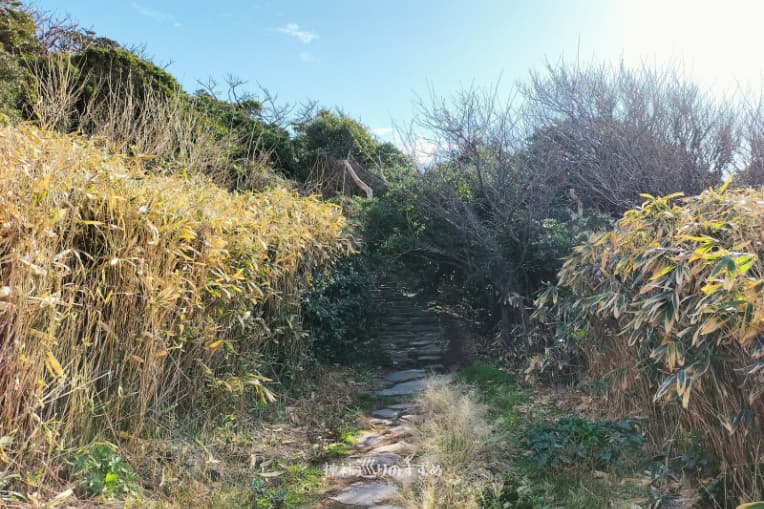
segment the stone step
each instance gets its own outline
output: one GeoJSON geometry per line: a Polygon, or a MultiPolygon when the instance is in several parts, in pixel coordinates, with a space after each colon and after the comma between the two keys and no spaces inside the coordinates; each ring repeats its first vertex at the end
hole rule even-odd
{"type": "Polygon", "coordinates": [[[427,386],[427,379],[418,379],[399,383],[392,386],[386,389],[379,391],[379,394],[383,396],[399,396],[412,395],[422,391],[427,386]]]}
{"type": "Polygon", "coordinates": [[[409,369],[390,373],[385,376],[385,381],[392,383],[398,383],[424,378],[427,376],[427,371],[420,369],[409,369]]]}

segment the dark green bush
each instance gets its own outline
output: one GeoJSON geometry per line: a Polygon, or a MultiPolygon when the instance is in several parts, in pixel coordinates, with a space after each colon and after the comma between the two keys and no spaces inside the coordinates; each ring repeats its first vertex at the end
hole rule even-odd
{"type": "Polygon", "coordinates": [[[559,469],[582,465],[592,468],[602,468],[617,462],[622,452],[628,449],[635,449],[644,445],[644,436],[640,429],[640,422],[631,418],[613,422],[603,421],[590,421],[575,417],[564,417],[553,423],[546,423],[531,430],[527,439],[529,455],[541,469],[559,469]]]}
{"type": "Polygon", "coordinates": [[[92,45],[72,55],[72,64],[79,69],[81,78],[87,80],[85,101],[90,100],[89,94],[109,94],[115,89],[133,95],[133,100],[142,101],[147,95],[152,94],[162,97],[169,97],[182,91],[181,86],[174,77],[164,70],[148,60],[120,47],[103,47],[96,45],[92,45]],[[104,80],[107,86],[101,85],[104,80]]]}
{"type": "Polygon", "coordinates": [[[425,226],[416,194],[415,182],[408,181],[391,186],[385,194],[371,200],[365,200],[358,209],[351,214],[358,224],[367,251],[377,265],[386,264],[380,269],[388,269],[402,261],[412,261],[421,247],[421,235],[425,226]]]}
{"type": "Polygon", "coordinates": [[[352,159],[361,164],[373,162],[377,151],[377,144],[374,139],[364,127],[358,122],[342,115],[334,114],[327,110],[320,110],[316,116],[296,125],[301,156],[308,165],[312,165],[316,160],[322,157],[328,157],[336,159],[352,159]]]}
{"type": "Polygon", "coordinates": [[[27,68],[28,63],[41,51],[41,46],[37,40],[35,34],[36,27],[31,15],[24,7],[22,3],[14,0],[0,0],[0,114],[18,118],[24,105],[24,94],[30,89],[31,76],[27,68]]]}
{"type": "Polygon", "coordinates": [[[310,331],[314,353],[319,359],[337,362],[347,362],[351,360],[362,342],[359,338],[367,321],[367,314],[369,303],[370,274],[362,258],[356,255],[347,257],[335,262],[329,274],[317,273],[314,277],[313,289],[304,297],[302,309],[304,326],[310,331]]]}
{"type": "Polygon", "coordinates": [[[288,176],[295,174],[296,157],[293,143],[287,130],[282,126],[263,120],[263,105],[255,99],[247,97],[236,102],[222,101],[206,91],[200,90],[195,93],[191,101],[192,106],[203,118],[205,124],[209,126],[218,139],[230,142],[228,149],[232,161],[249,160],[267,161],[275,169],[288,176]]]}

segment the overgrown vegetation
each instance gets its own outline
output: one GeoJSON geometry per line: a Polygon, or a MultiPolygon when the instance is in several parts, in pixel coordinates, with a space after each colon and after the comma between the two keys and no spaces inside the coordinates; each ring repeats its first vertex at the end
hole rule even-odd
{"type": "Polygon", "coordinates": [[[0,497],[4,501],[42,505],[47,495],[120,498],[139,504],[161,492],[171,505],[295,507],[309,503],[320,482],[316,462],[346,455],[354,426],[353,407],[371,411],[390,403],[361,384],[344,386],[331,376],[354,378],[343,366],[382,367],[390,362],[371,341],[370,288],[380,279],[409,279],[452,315],[466,319],[487,338],[480,346],[502,367],[476,363],[456,375],[460,385],[434,385],[419,399],[427,418],[421,426],[425,457],[444,466],[444,477],[425,479],[405,495],[411,507],[606,507],[612,500],[645,500],[646,485],[613,481],[639,461],[650,472],[651,504],[672,493],[672,476],[688,481],[682,487],[718,507],[764,497],[762,472],[764,331],[762,236],[764,201],[764,182],[764,108],[761,101],[734,101],[709,95],[674,70],[560,62],[533,73],[513,96],[499,84],[420,100],[411,144],[434,147],[420,163],[391,143],[383,143],[339,108],[280,104],[266,88],[252,94],[233,76],[222,86],[211,79],[191,92],[142,52],[14,0],[0,0],[0,373],[0,497]],[[598,417],[537,405],[507,370],[523,368],[526,382],[579,383],[598,417]],[[273,420],[289,428],[300,450],[261,457],[241,444],[282,439],[284,427],[264,438],[258,426],[273,420]],[[644,448],[661,461],[652,463],[639,455],[644,448]]]}
{"type": "Polygon", "coordinates": [[[432,381],[417,400],[425,418],[419,428],[419,440],[423,453],[419,460],[422,464],[439,466],[437,475],[422,476],[413,487],[402,495],[405,507],[426,509],[445,508],[480,508],[480,494],[492,488],[492,475],[490,471],[498,457],[492,454],[498,444],[498,437],[485,415],[486,409],[473,395],[463,392],[460,387],[451,385],[446,381],[432,381]]]}
{"type": "Polygon", "coordinates": [[[315,273],[311,291],[304,297],[302,306],[305,326],[311,331],[312,350],[323,361],[346,362],[362,357],[360,350],[369,344],[362,339],[365,334],[368,320],[369,293],[371,275],[363,259],[357,256],[352,256],[339,259],[333,264],[330,271],[315,273]]]}
{"type": "Polygon", "coordinates": [[[611,232],[592,236],[569,258],[560,274],[559,289],[553,287],[542,296],[541,303],[571,308],[565,315],[584,331],[576,343],[586,358],[590,376],[607,384],[607,402],[620,416],[635,412],[650,415],[654,441],[668,451],[682,433],[698,433],[717,459],[726,466],[720,474],[728,485],[726,491],[759,497],[763,480],[748,467],[756,465],[761,441],[760,379],[761,289],[760,235],[762,192],[758,190],[729,191],[726,184],[686,199],[675,195],[658,198],[646,195],[641,207],[628,211],[611,232]]]}
{"type": "Polygon", "coordinates": [[[63,443],[77,444],[104,433],[111,439],[139,435],[149,423],[159,423],[168,414],[196,408],[223,408],[250,393],[265,402],[273,397],[263,374],[296,366],[307,347],[299,324],[299,303],[314,273],[350,247],[343,232],[344,221],[339,208],[277,188],[262,194],[230,194],[197,177],[189,178],[152,176],[141,171],[139,161],[107,155],[86,139],[62,136],[30,128],[6,128],[0,131],[0,186],[4,182],[0,240],[2,287],[0,305],[6,340],[2,343],[4,366],[0,387],[0,435],[10,435],[27,468],[54,455],[63,443]]]}
{"type": "Polygon", "coordinates": [[[564,417],[553,423],[547,423],[532,430],[527,439],[527,445],[532,459],[542,468],[556,469],[583,466],[591,469],[602,468],[617,461],[625,451],[643,446],[644,440],[643,434],[639,431],[639,422],[632,420],[624,420],[616,422],[592,422],[575,417],[564,417]]]}
{"type": "Polygon", "coordinates": [[[418,461],[430,461],[442,465],[442,475],[423,477],[404,494],[404,500],[409,507],[458,508],[464,507],[528,509],[629,507],[648,503],[648,487],[652,481],[640,472],[645,458],[641,452],[644,437],[634,421],[602,422],[569,415],[558,416],[561,410],[535,400],[512,382],[507,374],[489,364],[477,364],[462,371],[459,376],[460,384],[441,382],[432,384],[417,400],[427,412],[427,418],[418,427],[418,443],[424,454],[418,461]]]}

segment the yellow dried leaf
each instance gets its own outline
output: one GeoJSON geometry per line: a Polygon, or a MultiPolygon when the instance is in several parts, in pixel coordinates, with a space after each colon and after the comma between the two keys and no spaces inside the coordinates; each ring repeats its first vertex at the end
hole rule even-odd
{"type": "Polygon", "coordinates": [[[206,348],[209,350],[214,350],[220,347],[224,342],[224,340],[220,339],[207,344],[206,348]]]}
{"type": "Polygon", "coordinates": [[[64,377],[64,372],[60,364],[53,354],[49,350],[46,354],[46,366],[50,372],[52,372],[55,376],[60,377],[64,377]]]}

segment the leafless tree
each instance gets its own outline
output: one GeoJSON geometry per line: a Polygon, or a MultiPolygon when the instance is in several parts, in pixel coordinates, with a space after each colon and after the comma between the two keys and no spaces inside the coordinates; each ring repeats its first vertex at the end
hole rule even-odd
{"type": "Polygon", "coordinates": [[[741,145],[731,103],[713,99],[675,70],[662,71],[652,68],[629,69],[624,66],[592,65],[583,67],[561,63],[547,66],[545,73],[532,73],[528,84],[521,89],[525,98],[525,115],[528,146],[525,152],[526,163],[539,172],[569,183],[585,201],[585,205],[617,214],[639,202],[639,193],[664,194],[681,191],[692,195],[720,181],[726,173],[734,170],[734,158],[741,145]]]}
{"type": "Polygon", "coordinates": [[[505,324],[523,320],[525,297],[529,292],[529,275],[533,272],[531,250],[544,218],[549,217],[549,209],[559,192],[543,182],[521,165],[516,155],[522,146],[518,112],[511,100],[502,99],[499,86],[487,89],[472,88],[459,92],[451,101],[432,94],[429,102],[419,101],[418,129],[431,133],[428,142],[439,149],[432,167],[422,173],[421,205],[436,235],[429,237],[424,254],[443,264],[452,266],[465,273],[484,278],[494,293],[505,324]]]}
{"type": "Polygon", "coordinates": [[[764,94],[755,99],[747,101],[742,105],[742,112],[739,116],[740,120],[741,149],[738,158],[737,165],[740,169],[739,174],[734,178],[733,183],[744,186],[759,186],[764,185],[764,94]]]}
{"type": "Polygon", "coordinates": [[[427,143],[438,148],[433,163],[422,173],[419,197],[429,232],[421,249],[425,256],[489,287],[495,294],[505,324],[524,320],[523,307],[536,290],[545,270],[554,275],[555,260],[547,257],[539,247],[550,233],[546,225],[563,222],[572,225],[585,214],[606,213],[616,217],[641,201],[640,192],[660,195],[678,191],[694,194],[720,182],[729,173],[748,168],[751,178],[764,171],[764,127],[761,103],[750,110],[741,131],[741,117],[731,102],[711,99],[677,71],[602,65],[579,66],[562,63],[548,66],[544,73],[532,73],[529,82],[520,88],[520,94],[502,93],[499,85],[486,89],[468,88],[449,100],[432,93],[428,101],[420,101],[416,132],[427,133],[427,143]]]}

